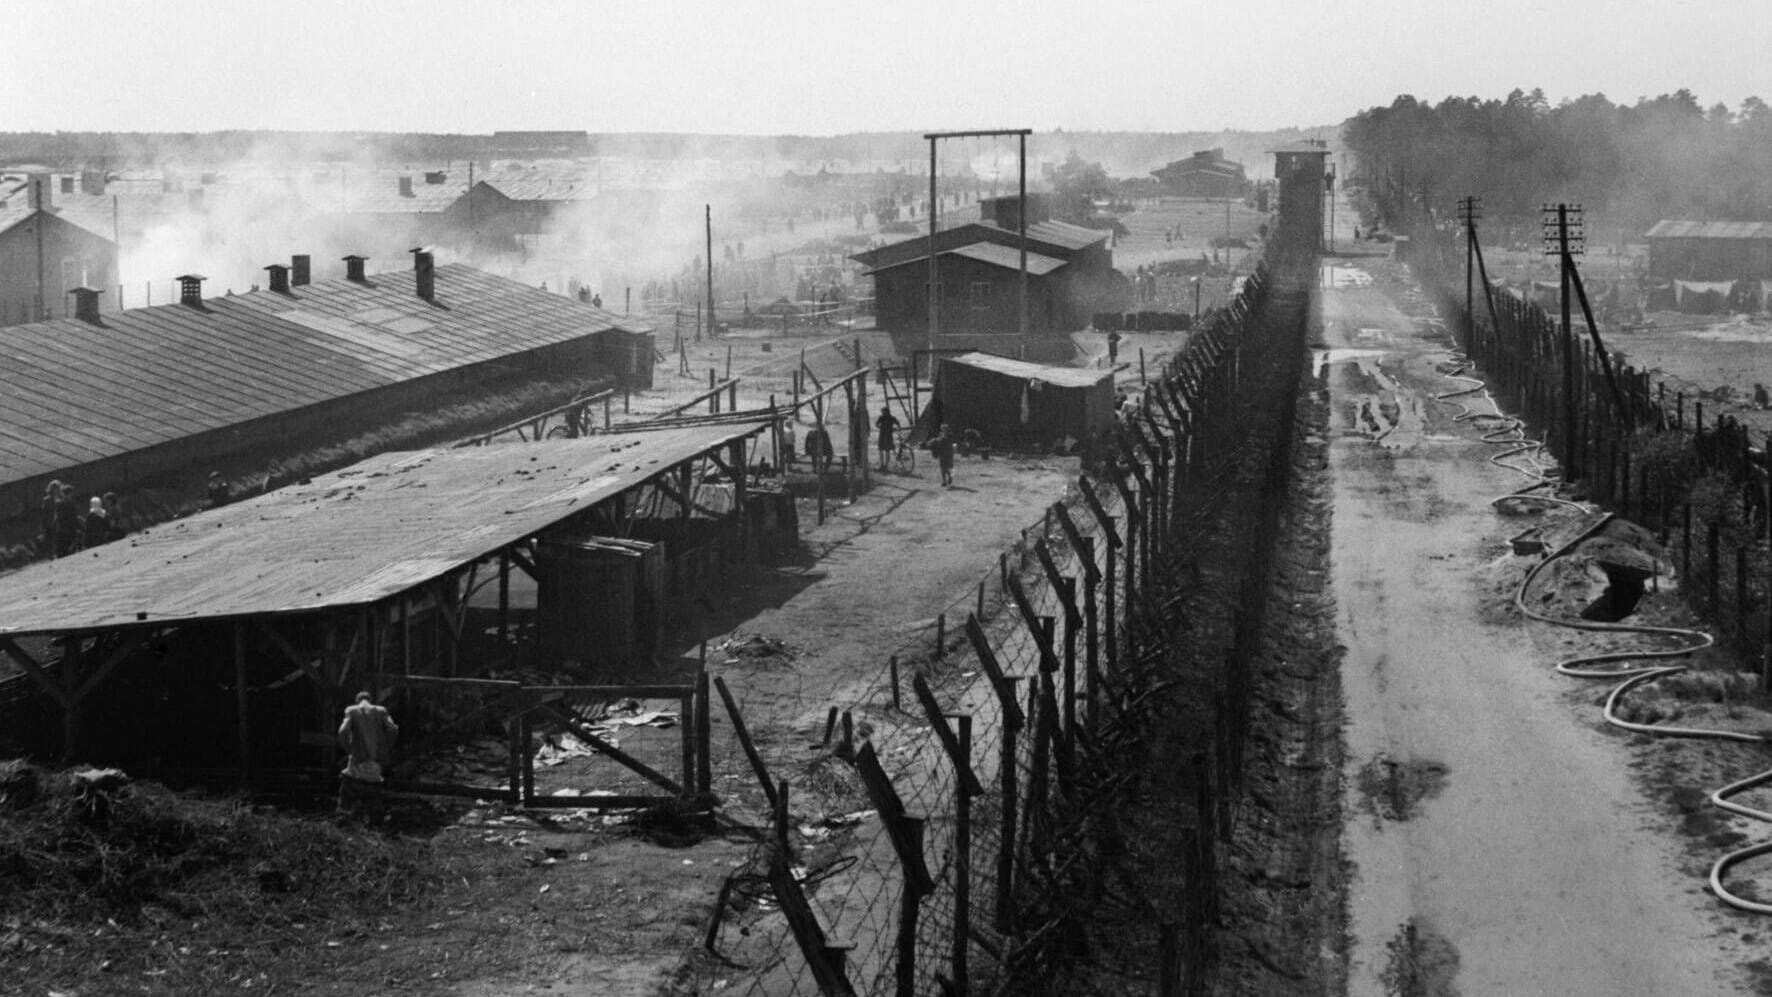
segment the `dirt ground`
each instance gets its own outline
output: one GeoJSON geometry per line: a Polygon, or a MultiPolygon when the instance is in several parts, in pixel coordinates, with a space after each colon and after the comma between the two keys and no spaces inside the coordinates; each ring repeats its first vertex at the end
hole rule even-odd
{"type": "Polygon", "coordinates": [[[1488,501],[1530,482],[1488,461],[1499,448],[1479,442],[1480,431],[1435,396],[1465,385],[1447,378],[1450,342],[1415,320],[1425,315],[1419,295],[1391,263],[1349,260],[1324,291],[1325,352],[1319,361],[1330,395],[1334,583],[1343,646],[1347,804],[1343,845],[1349,865],[1349,994],[1708,994],[1765,992],[1749,941],[1761,938],[1759,924],[1724,908],[1706,890],[1703,875],[1729,842],[1763,836],[1763,829],[1736,825],[1701,803],[1703,792],[1764,767],[1763,752],[1627,735],[1603,724],[1597,703],[1606,690],[1554,674],[1552,663],[1573,653],[1619,645],[1620,640],[1524,621],[1505,599],[1531,559],[1513,555],[1506,541],[1526,526],[1497,514],[1488,501]]]}

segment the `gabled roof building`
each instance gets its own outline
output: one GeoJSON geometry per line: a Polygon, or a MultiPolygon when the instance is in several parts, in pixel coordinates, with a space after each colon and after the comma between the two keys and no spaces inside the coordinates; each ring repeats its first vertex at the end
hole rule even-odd
{"type": "Polygon", "coordinates": [[[245,454],[283,455],[379,426],[407,412],[437,408],[487,382],[576,377],[649,385],[654,353],[649,334],[598,308],[459,264],[434,266],[429,252],[416,251],[413,269],[367,276],[362,257],[348,257],[344,277],[309,283],[307,257],[269,267],[269,289],[238,295],[204,297],[200,275],[181,277],[181,303],[99,314],[96,289],[76,289],[72,317],[0,329],[0,458],[0,521],[26,519],[51,479],[73,479],[83,494],[130,490],[146,482],[197,475],[245,454]]]}

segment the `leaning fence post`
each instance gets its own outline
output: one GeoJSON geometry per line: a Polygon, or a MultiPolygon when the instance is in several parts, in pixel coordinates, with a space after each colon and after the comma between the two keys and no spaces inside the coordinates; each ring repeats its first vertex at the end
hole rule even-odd
{"type": "Polygon", "coordinates": [[[713,683],[720,695],[733,725],[734,732],[772,809],[776,804],[776,788],[771,780],[767,769],[751,738],[735,700],[722,677],[713,678],[713,683]]]}
{"type": "Polygon", "coordinates": [[[924,818],[908,814],[890,780],[879,763],[871,744],[864,744],[856,756],[856,768],[881,820],[890,842],[900,861],[904,879],[902,892],[897,944],[896,991],[898,997],[915,997],[916,955],[916,926],[921,899],[934,891],[936,885],[927,868],[923,853],[924,818]]]}
{"type": "Polygon", "coordinates": [[[1018,796],[1017,745],[1018,733],[1024,723],[1014,679],[1004,674],[979,620],[975,615],[966,621],[966,633],[999,701],[1002,723],[998,778],[1001,795],[994,918],[996,930],[1006,934],[1013,926],[1013,886],[1018,796]]]}

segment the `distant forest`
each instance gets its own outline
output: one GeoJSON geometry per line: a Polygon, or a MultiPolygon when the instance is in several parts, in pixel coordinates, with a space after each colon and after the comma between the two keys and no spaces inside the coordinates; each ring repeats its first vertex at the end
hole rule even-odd
{"type": "Polygon", "coordinates": [[[1484,217],[1535,237],[1539,206],[1556,201],[1581,204],[1588,218],[1590,239],[1612,241],[1622,228],[1634,239],[1661,218],[1772,220],[1772,185],[1765,176],[1772,159],[1772,108],[1756,96],[1747,98],[1736,112],[1719,102],[1707,110],[1685,89],[1621,106],[1596,93],[1551,106],[1541,90],[1515,90],[1502,100],[1449,97],[1435,106],[1401,95],[1390,106],[1365,109],[1345,123],[1340,139],[1353,160],[1352,180],[1391,214],[1424,203],[1441,219],[1454,218],[1459,197],[1480,195],[1484,217]]]}

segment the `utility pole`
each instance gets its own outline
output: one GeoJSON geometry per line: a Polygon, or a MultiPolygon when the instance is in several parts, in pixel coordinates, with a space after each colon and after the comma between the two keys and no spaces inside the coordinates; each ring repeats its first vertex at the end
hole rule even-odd
{"type": "Polygon", "coordinates": [[[1027,176],[1026,143],[1028,132],[1022,131],[1019,135],[1019,205],[1018,214],[1019,246],[1019,315],[1018,328],[1023,355],[1025,355],[1029,325],[1029,300],[1027,254],[1027,227],[1029,208],[1026,185],[1027,176]]]}
{"type": "Polygon", "coordinates": [[[706,240],[706,283],[707,331],[709,340],[712,340],[716,328],[714,302],[713,266],[711,230],[711,204],[704,205],[705,210],[706,240]]]}
{"type": "Polygon", "coordinates": [[[1459,219],[1466,231],[1466,295],[1465,348],[1468,353],[1474,346],[1474,266],[1477,223],[1481,216],[1480,198],[1474,195],[1463,197],[1458,203],[1459,219]]]}
{"type": "Polygon", "coordinates": [[[1574,339],[1571,320],[1571,274],[1574,252],[1579,252],[1581,207],[1560,203],[1554,206],[1543,206],[1546,255],[1556,254],[1559,263],[1561,336],[1563,356],[1563,400],[1561,416],[1562,427],[1564,480],[1573,480],[1577,472],[1575,456],[1575,411],[1576,377],[1574,339]],[[1571,213],[1574,217],[1575,232],[1571,232],[1571,213]]]}
{"type": "MultiPolygon", "coordinates": [[[[937,213],[934,208],[937,162],[937,137],[929,134],[929,180],[931,209],[927,214],[929,235],[928,250],[927,302],[928,308],[928,348],[932,352],[935,348],[940,324],[940,290],[936,240],[937,236],[937,213]]],[[[912,377],[916,377],[915,363],[912,364],[912,377]]],[[[931,354],[931,368],[933,368],[933,351],[931,354]]]]}

